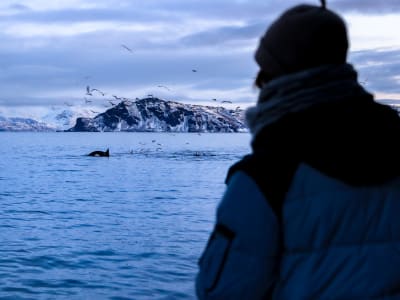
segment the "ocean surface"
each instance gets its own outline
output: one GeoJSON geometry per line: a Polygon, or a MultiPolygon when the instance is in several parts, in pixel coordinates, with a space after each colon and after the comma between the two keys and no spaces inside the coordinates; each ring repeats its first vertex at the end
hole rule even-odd
{"type": "Polygon", "coordinates": [[[120,133],[20,133],[0,132],[0,299],[195,299],[194,282],[197,269],[197,261],[206,243],[214,222],[215,210],[225,189],[224,180],[228,167],[250,151],[250,134],[120,133]],[[92,150],[105,150],[110,148],[110,158],[86,156],[92,150]]]}

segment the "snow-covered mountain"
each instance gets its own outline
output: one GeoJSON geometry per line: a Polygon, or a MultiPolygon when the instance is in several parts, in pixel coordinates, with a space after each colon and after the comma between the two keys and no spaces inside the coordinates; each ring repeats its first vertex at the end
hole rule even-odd
{"type": "Polygon", "coordinates": [[[93,118],[77,118],[75,125],[67,131],[89,131],[93,132],[108,131],[137,131],[166,132],[246,132],[247,130],[243,118],[243,110],[235,110],[218,107],[184,104],[176,102],[162,100],[157,98],[145,98],[134,102],[128,101],[124,101],[102,113],[99,114],[93,118]]]}
{"type": "Polygon", "coordinates": [[[18,117],[8,118],[0,116],[0,131],[53,131],[57,130],[53,127],[46,124],[46,123],[31,119],[32,118],[20,118],[18,117]]]}
{"type": "Polygon", "coordinates": [[[41,121],[58,130],[63,131],[68,129],[74,126],[78,117],[89,117],[97,115],[90,110],[80,107],[76,107],[78,108],[68,109],[63,108],[61,109],[57,108],[53,108],[44,116],[40,118],[41,121]]]}
{"type": "Polygon", "coordinates": [[[176,102],[162,100],[157,98],[146,98],[135,101],[123,101],[102,113],[97,112],[86,107],[80,107],[76,106],[67,108],[63,107],[52,107],[50,110],[39,113],[34,116],[20,117],[10,117],[0,116],[0,131],[154,131],[161,132],[165,131],[176,132],[237,132],[248,131],[244,124],[243,110],[237,109],[235,110],[218,107],[184,104],[176,102]]]}

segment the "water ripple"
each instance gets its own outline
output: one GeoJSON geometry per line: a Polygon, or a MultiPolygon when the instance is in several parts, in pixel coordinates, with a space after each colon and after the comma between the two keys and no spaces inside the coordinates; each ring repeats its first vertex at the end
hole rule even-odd
{"type": "Polygon", "coordinates": [[[242,142],[243,135],[222,135],[116,134],[86,134],[82,133],[34,134],[22,133],[18,134],[0,133],[7,142],[2,147],[3,158],[0,164],[0,259],[0,299],[63,299],[100,299],[124,300],[129,299],[195,299],[194,281],[197,270],[197,261],[212,229],[215,209],[225,188],[223,180],[230,165],[247,152],[246,141],[242,142]],[[94,149],[104,149],[109,147],[113,155],[108,159],[90,158],[84,155],[94,149]]]}

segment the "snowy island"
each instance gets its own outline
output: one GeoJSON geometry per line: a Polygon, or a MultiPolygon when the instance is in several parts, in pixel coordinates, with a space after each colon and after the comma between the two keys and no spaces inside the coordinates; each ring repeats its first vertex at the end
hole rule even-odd
{"type": "MultiPolygon", "coordinates": [[[[55,116],[56,121],[65,120],[68,116],[73,119],[73,126],[66,129],[62,129],[50,120],[40,121],[30,119],[16,118],[0,118],[0,131],[52,131],[83,132],[117,132],[121,131],[136,132],[238,132],[249,132],[244,122],[244,112],[241,108],[231,109],[219,107],[187,104],[150,97],[134,101],[124,100],[103,112],[99,113],[92,117],[78,117],[65,111],[55,116]]],[[[64,125],[69,124],[66,120],[64,125]]]]}

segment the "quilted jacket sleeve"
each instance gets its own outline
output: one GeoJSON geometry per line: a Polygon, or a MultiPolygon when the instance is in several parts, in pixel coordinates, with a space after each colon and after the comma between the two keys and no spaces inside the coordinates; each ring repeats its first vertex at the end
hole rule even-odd
{"type": "Polygon", "coordinates": [[[238,171],[234,174],[230,180],[224,196],[218,208],[216,224],[205,249],[199,261],[199,270],[196,281],[196,291],[199,299],[268,299],[277,276],[277,272],[279,252],[279,229],[276,217],[262,194],[253,180],[243,172],[238,171]]]}

